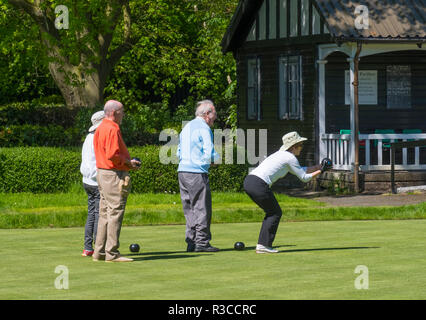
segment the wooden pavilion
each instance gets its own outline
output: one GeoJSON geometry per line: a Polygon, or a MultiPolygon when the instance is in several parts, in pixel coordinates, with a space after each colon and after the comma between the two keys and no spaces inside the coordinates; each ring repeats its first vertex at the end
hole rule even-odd
{"type": "MultiPolygon", "coordinates": [[[[243,129],[268,129],[268,154],[276,151],[281,145],[281,137],[287,132],[296,131],[309,139],[300,160],[303,165],[312,165],[327,156],[333,159],[334,171],[322,177],[323,181],[339,179],[348,182],[348,187],[353,188],[353,174],[359,170],[361,176],[359,182],[361,189],[389,189],[390,142],[426,139],[426,8],[422,1],[389,1],[315,0],[241,0],[222,41],[223,53],[232,52],[237,62],[238,100],[238,126],[243,129]]],[[[399,150],[396,154],[396,180],[398,186],[426,184],[426,148],[417,147],[399,150]]]]}

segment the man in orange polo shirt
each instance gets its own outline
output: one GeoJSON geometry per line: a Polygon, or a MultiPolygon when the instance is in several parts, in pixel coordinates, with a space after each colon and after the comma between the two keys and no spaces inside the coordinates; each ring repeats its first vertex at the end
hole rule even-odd
{"type": "Polygon", "coordinates": [[[120,127],[124,114],[124,107],[119,101],[109,100],[104,107],[105,118],[97,129],[94,138],[94,146],[97,170],[97,178],[100,196],[98,228],[93,257],[93,261],[103,260],[110,262],[130,262],[134,260],[121,256],[118,250],[121,227],[128,195],[130,191],[130,181],[129,170],[136,170],[140,167],[140,162],[135,160],[131,160],[130,155],[121,135],[120,127]]]}

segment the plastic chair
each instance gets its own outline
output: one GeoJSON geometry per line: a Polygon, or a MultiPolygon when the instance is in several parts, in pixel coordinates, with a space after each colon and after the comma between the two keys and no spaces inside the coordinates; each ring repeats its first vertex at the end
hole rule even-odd
{"type": "MultiPolygon", "coordinates": [[[[351,134],[351,130],[346,129],[342,129],[341,131],[340,129],[340,135],[346,134],[350,135],[351,134]]],[[[361,140],[359,141],[359,145],[361,148],[365,148],[366,142],[365,144],[365,140],[361,140]]],[[[357,133],[360,134],[360,132],[357,133]]],[[[339,142],[340,144],[340,141],[339,142]]]]}
{"type": "MultiPolygon", "coordinates": [[[[375,134],[394,134],[395,132],[395,130],[391,129],[376,129],[375,132],[375,134]]],[[[382,142],[382,147],[385,148],[389,148],[391,147],[390,142],[391,144],[391,139],[383,139],[382,142]]],[[[378,140],[374,140],[374,146],[376,147],[378,143],[378,140]]]]}

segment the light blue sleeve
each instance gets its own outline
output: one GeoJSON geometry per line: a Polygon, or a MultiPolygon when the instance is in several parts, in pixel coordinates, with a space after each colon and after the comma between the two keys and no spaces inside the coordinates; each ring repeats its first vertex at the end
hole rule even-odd
{"type": "Polygon", "coordinates": [[[200,128],[200,133],[202,141],[202,148],[203,152],[202,157],[204,163],[209,163],[213,162],[218,159],[219,159],[219,154],[215,151],[214,146],[213,139],[213,135],[211,130],[202,128],[201,130],[200,128]]]}

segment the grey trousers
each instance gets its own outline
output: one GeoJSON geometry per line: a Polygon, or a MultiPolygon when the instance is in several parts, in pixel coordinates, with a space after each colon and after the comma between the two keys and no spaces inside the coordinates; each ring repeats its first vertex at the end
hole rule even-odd
{"type": "Polygon", "coordinates": [[[209,246],[209,243],[211,239],[211,234],[210,230],[212,211],[211,191],[210,189],[208,175],[203,173],[178,172],[181,199],[186,222],[186,242],[201,247],[209,246]]]}
{"type": "Polygon", "coordinates": [[[99,208],[100,194],[97,186],[93,186],[83,183],[84,188],[88,197],[88,214],[85,226],[84,249],[89,251],[93,251],[93,244],[97,234],[97,229],[99,214],[99,208]]]}

